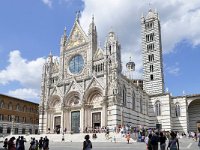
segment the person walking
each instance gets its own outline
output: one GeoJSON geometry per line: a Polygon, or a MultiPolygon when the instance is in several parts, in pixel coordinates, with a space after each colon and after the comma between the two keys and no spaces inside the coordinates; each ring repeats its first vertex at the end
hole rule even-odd
{"type": "Polygon", "coordinates": [[[3,146],[5,150],[7,150],[8,146],[8,141],[7,137],[4,141],[4,145],[3,146]]]}
{"type": "Polygon", "coordinates": [[[160,143],[160,150],[165,150],[166,145],[166,141],[167,139],[165,135],[164,136],[163,132],[160,132],[160,141],[159,139],[160,143]]]}
{"type": "Polygon", "coordinates": [[[89,135],[86,135],[85,137],[85,141],[83,143],[83,150],[91,150],[92,148],[92,142],[88,139],[90,138],[89,135]]]}
{"type": "Polygon", "coordinates": [[[179,142],[177,138],[176,139],[176,135],[173,131],[169,134],[171,135],[171,140],[170,138],[169,143],[167,149],[168,150],[169,147],[170,149],[171,150],[179,150],[179,142]]]}
{"type": "Polygon", "coordinates": [[[129,144],[130,138],[130,134],[129,132],[126,136],[127,142],[127,144],[129,144]]]}

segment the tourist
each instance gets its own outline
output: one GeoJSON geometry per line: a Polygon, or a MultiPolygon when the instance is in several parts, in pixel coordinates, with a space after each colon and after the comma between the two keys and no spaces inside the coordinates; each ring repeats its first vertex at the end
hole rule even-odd
{"type": "Polygon", "coordinates": [[[36,150],[36,143],[35,138],[32,138],[31,143],[30,141],[30,146],[29,150],[36,150]]]}
{"type": "Polygon", "coordinates": [[[151,140],[152,138],[152,134],[150,133],[148,137],[148,139],[147,150],[152,150],[151,140]]]}
{"type": "Polygon", "coordinates": [[[19,136],[16,141],[16,150],[20,150],[20,146],[19,142],[20,140],[20,136],[19,136]]]}
{"type": "Polygon", "coordinates": [[[92,144],[90,140],[88,139],[90,138],[89,135],[86,135],[85,137],[85,141],[83,143],[83,150],[91,150],[92,148],[92,144]]]}
{"type": "Polygon", "coordinates": [[[128,132],[127,136],[126,134],[127,144],[129,144],[130,138],[130,133],[128,132]]]}
{"type": "Polygon", "coordinates": [[[155,133],[154,133],[151,139],[151,142],[152,150],[158,150],[158,148],[159,136],[158,138],[159,133],[157,132],[155,133]]]}
{"type": "Polygon", "coordinates": [[[8,150],[16,150],[16,147],[14,142],[15,138],[16,137],[11,137],[9,141],[8,142],[8,150]]]}
{"type": "Polygon", "coordinates": [[[164,136],[163,132],[160,132],[160,141],[159,139],[160,143],[160,150],[165,150],[166,145],[166,141],[167,139],[165,135],[164,136]]]}
{"type": "Polygon", "coordinates": [[[170,149],[171,150],[179,150],[179,142],[177,138],[176,139],[176,134],[172,131],[170,135],[171,135],[171,140],[170,138],[169,143],[167,149],[168,150],[169,147],[170,149]]]}
{"type": "Polygon", "coordinates": [[[200,149],[200,132],[198,135],[198,140],[199,138],[198,145],[200,149]]]}
{"type": "Polygon", "coordinates": [[[43,137],[40,137],[39,144],[39,150],[42,150],[43,148],[43,137]]]}
{"type": "Polygon", "coordinates": [[[7,137],[4,141],[4,146],[3,144],[4,149],[7,149],[8,147],[8,141],[7,137]]]}
{"type": "Polygon", "coordinates": [[[26,141],[23,136],[21,136],[18,144],[19,144],[19,150],[25,150],[25,147],[24,142],[26,142],[26,141]]]}
{"type": "Polygon", "coordinates": [[[48,150],[49,148],[49,140],[46,135],[43,142],[43,150],[48,150]]]}

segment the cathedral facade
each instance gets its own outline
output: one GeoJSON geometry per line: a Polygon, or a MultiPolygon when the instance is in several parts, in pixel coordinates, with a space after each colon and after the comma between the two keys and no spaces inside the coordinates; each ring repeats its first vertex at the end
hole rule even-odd
{"type": "MultiPolygon", "coordinates": [[[[134,127],[142,126],[146,128],[159,128],[167,131],[172,130],[184,132],[191,131],[196,131],[199,125],[200,115],[197,110],[200,108],[200,95],[185,95],[177,97],[172,97],[169,93],[164,91],[164,83],[162,59],[161,28],[158,13],[150,9],[147,15],[141,17],[143,67],[143,81],[131,79],[122,74],[121,55],[121,46],[114,32],[110,31],[108,34],[103,48],[99,47],[97,43],[97,32],[93,17],[87,34],[84,32],[79,22],[79,17],[77,16],[69,36],[67,36],[65,29],[60,41],[60,55],[59,60],[53,58],[52,54],[49,55],[43,69],[41,87],[41,100],[39,108],[40,112],[39,119],[39,128],[41,133],[52,132],[56,129],[62,130],[72,131],[76,133],[82,132],[87,128],[107,127],[112,128],[127,125],[134,127]]],[[[128,68],[134,70],[134,63],[130,61],[127,65],[128,68]]]]}

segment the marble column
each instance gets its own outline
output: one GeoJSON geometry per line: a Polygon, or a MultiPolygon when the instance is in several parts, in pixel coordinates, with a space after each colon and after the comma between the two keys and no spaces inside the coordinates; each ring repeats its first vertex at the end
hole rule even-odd
{"type": "Polygon", "coordinates": [[[81,107],[80,114],[80,132],[83,132],[85,128],[85,108],[83,107],[81,107]]]}
{"type": "Polygon", "coordinates": [[[102,121],[101,126],[107,126],[107,103],[105,102],[103,103],[102,104],[102,121]]]}

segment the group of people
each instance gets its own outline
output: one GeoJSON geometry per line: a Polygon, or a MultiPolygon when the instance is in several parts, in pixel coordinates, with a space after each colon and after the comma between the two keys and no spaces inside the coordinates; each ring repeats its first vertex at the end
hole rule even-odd
{"type": "MultiPolygon", "coordinates": [[[[26,140],[23,136],[19,136],[17,139],[15,137],[11,137],[8,141],[7,137],[4,141],[4,145],[3,146],[5,150],[25,150],[25,145],[23,144],[27,141],[26,140]],[[16,143],[15,141],[16,140],[16,143]]],[[[45,138],[41,137],[38,142],[38,140],[35,140],[35,138],[31,138],[31,140],[29,150],[48,150],[49,148],[49,140],[46,135],[45,138]]]]}
{"type": "Polygon", "coordinates": [[[147,150],[158,150],[159,143],[158,145],[159,142],[160,144],[160,150],[164,150],[166,149],[166,145],[167,145],[167,150],[169,149],[172,150],[179,150],[179,142],[177,136],[176,138],[176,133],[172,131],[170,134],[171,137],[170,137],[168,145],[166,143],[167,139],[167,138],[163,133],[163,132],[150,133],[145,139],[146,147],[147,145],[147,150]]]}

